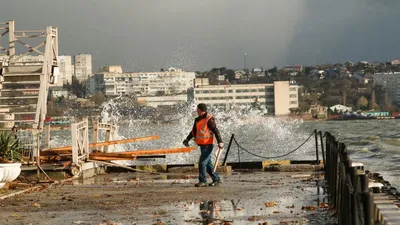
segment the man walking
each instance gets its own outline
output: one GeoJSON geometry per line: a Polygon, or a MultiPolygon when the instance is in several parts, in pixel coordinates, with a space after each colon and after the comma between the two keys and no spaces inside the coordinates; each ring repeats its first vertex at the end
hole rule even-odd
{"type": "Polygon", "coordinates": [[[198,116],[195,120],[192,130],[187,137],[183,142],[184,146],[189,146],[189,142],[193,137],[197,145],[200,146],[201,154],[199,160],[199,182],[195,185],[196,187],[215,186],[219,185],[220,179],[219,174],[213,171],[213,166],[211,162],[211,154],[213,149],[214,139],[214,134],[218,143],[218,147],[222,149],[224,145],[219,131],[216,125],[215,120],[213,116],[207,113],[207,106],[203,103],[197,105],[197,112],[198,116]],[[209,174],[213,181],[213,182],[207,185],[207,173],[209,174]]]}

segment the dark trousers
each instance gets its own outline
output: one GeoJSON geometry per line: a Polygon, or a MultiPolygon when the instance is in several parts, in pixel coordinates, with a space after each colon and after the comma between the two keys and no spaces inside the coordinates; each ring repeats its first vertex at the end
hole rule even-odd
{"type": "Polygon", "coordinates": [[[208,145],[200,145],[201,154],[199,160],[199,181],[202,182],[207,182],[207,173],[209,174],[213,181],[220,181],[220,178],[218,174],[219,173],[213,172],[213,165],[211,162],[211,154],[213,149],[213,145],[212,144],[208,145]]]}

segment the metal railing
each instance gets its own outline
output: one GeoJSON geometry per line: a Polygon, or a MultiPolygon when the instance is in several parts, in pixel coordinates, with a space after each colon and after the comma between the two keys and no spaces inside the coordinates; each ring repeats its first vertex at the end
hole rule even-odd
{"type": "MultiPolygon", "coordinates": [[[[364,168],[360,168],[360,164],[354,163],[351,160],[345,144],[338,141],[334,136],[327,132],[325,140],[326,158],[324,157],[325,180],[327,181],[327,190],[330,195],[330,198],[336,210],[338,219],[338,224],[343,225],[374,225],[374,206],[373,193],[368,189],[369,179],[364,170],[364,168]]],[[[322,141],[322,133],[318,131],[318,134],[322,141]]],[[[324,143],[321,141],[322,147],[324,143]]]]}

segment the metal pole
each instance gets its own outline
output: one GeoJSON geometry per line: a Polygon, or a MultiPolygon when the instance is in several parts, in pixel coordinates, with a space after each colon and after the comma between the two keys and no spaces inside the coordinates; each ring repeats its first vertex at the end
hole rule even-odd
{"type": "Polygon", "coordinates": [[[226,153],[224,158],[223,165],[226,166],[227,162],[226,163],[228,155],[231,147],[231,145],[234,139],[234,134],[232,134],[230,139],[226,153]]]}
{"type": "Polygon", "coordinates": [[[355,167],[351,167],[350,170],[350,175],[352,182],[353,189],[353,193],[351,193],[351,211],[352,225],[359,225],[360,223],[358,213],[357,195],[359,194],[358,189],[358,175],[357,168],[355,167]]]}
{"type": "Polygon", "coordinates": [[[372,193],[368,191],[369,192],[365,193],[365,215],[364,213],[365,219],[365,225],[374,225],[375,223],[374,206],[373,194],[372,193]]]}
{"type": "Polygon", "coordinates": [[[323,141],[323,136],[321,131],[318,132],[320,136],[321,148],[323,160],[324,168],[325,172],[326,170],[326,162],[325,151],[323,141]]]}
{"type": "Polygon", "coordinates": [[[318,165],[319,161],[319,157],[318,144],[318,133],[316,129],[314,131],[315,140],[316,154],[316,162],[318,165]]]}
{"type": "Polygon", "coordinates": [[[245,53],[244,56],[244,69],[247,74],[246,69],[247,69],[246,60],[247,53],[245,53]]]}
{"type": "Polygon", "coordinates": [[[368,189],[369,179],[367,175],[365,174],[360,174],[359,177],[360,177],[362,197],[363,198],[362,200],[364,208],[364,217],[365,225],[374,225],[374,210],[373,195],[368,189]]]}

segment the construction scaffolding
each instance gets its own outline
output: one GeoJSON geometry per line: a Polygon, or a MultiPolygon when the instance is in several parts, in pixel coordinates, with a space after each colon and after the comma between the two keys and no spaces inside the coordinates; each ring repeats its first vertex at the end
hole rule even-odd
{"type": "Polygon", "coordinates": [[[40,149],[45,117],[47,112],[47,101],[49,85],[54,83],[58,74],[58,29],[50,26],[43,30],[15,30],[15,21],[11,20],[0,24],[0,42],[0,71],[0,130],[13,130],[17,135],[24,149],[24,155],[27,156],[28,163],[35,163],[34,160],[39,160],[40,156],[40,149]],[[37,59],[35,61],[29,60],[24,60],[28,55],[37,59]],[[39,42],[39,44],[29,44],[39,42]],[[4,40],[8,37],[7,41],[4,40]]]}

